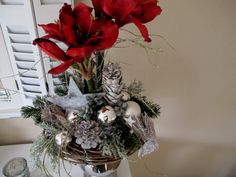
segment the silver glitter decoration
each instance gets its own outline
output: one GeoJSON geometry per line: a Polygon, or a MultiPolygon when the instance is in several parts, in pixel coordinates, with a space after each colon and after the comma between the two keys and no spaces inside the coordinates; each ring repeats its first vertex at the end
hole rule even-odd
{"type": "Polygon", "coordinates": [[[87,95],[83,95],[73,79],[74,78],[70,78],[69,88],[68,90],[68,94],[65,96],[60,96],[48,97],[47,100],[61,107],[66,110],[70,109],[71,110],[77,110],[81,108],[82,107],[86,106],[88,103],[86,96],[87,95]]]}
{"type": "Polygon", "coordinates": [[[124,118],[127,124],[131,129],[144,143],[144,144],[140,149],[138,153],[138,154],[140,158],[152,152],[157,148],[158,148],[158,144],[156,138],[156,134],[153,121],[152,120],[152,119],[145,114],[146,115],[138,116],[131,116],[127,118],[124,118]]]}
{"type": "Polygon", "coordinates": [[[143,115],[142,117],[142,121],[144,126],[142,126],[143,128],[140,127],[143,133],[142,138],[143,136],[144,144],[140,149],[138,153],[138,155],[140,158],[146,155],[151,153],[156,150],[159,146],[158,147],[158,143],[156,139],[156,134],[154,126],[154,124],[151,118],[146,115],[143,115]]]}
{"type": "Polygon", "coordinates": [[[143,146],[139,149],[138,154],[139,158],[141,158],[148,154],[152,153],[154,150],[159,148],[158,142],[157,141],[155,137],[154,137],[150,139],[145,142],[143,146]]]}

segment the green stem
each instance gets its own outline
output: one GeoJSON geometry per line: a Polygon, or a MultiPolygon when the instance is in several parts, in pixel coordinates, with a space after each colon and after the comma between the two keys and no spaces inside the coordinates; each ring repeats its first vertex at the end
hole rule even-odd
{"type": "Polygon", "coordinates": [[[93,79],[91,78],[90,80],[86,80],[87,87],[88,91],[88,93],[92,93],[94,91],[95,87],[93,79]]]}
{"type": "Polygon", "coordinates": [[[97,82],[97,88],[99,89],[102,85],[102,72],[104,64],[104,52],[98,52],[96,55],[96,66],[97,64],[96,68],[97,82]]]}

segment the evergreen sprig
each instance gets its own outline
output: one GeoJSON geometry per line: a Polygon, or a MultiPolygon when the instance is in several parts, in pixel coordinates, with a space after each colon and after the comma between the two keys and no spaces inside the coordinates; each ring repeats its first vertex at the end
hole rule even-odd
{"type": "Polygon", "coordinates": [[[31,106],[23,106],[21,109],[21,114],[23,117],[24,118],[32,118],[34,122],[36,125],[42,123],[41,114],[41,109],[36,108],[31,106]]]}
{"type": "Polygon", "coordinates": [[[43,158],[43,154],[46,153],[49,158],[51,164],[54,169],[58,163],[59,158],[58,155],[58,148],[55,141],[55,136],[48,136],[44,133],[41,133],[36,140],[33,145],[32,145],[30,150],[31,156],[35,163],[35,166],[42,169],[44,164],[43,158]]]}
{"type": "Polygon", "coordinates": [[[146,96],[142,96],[141,93],[142,92],[144,91],[142,82],[134,80],[127,88],[127,90],[130,94],[131,96],[131,100],[136,102],[140,105],[142,112],[148,113],[147,114],[148,116],[152,118],[156,118],[160,116],[160,105],[159,105],[148,100],[146,96]]]}
{"type": "Polygon", "coordinates": [[[147,114],[148,116],[152,118],[158,118],[160,115],[160,106],[158,104],[154,103],[151,101],[147,100],[147,98],[148,97],[139,95],[135,95],[130,99],[136,102],[140,105],[142,112],[148,113],[147,114]]]}
{"type": "Polygon", "coordinates": [[[114,127],[107,127],[107,129],[105,131],[103,136],[102,137],[102,142],[101,142],[99,147],[102,151],[103,155],[112,156],[123,158],[125,155],[126,157],[126,152],[124,143],[124,139],[122,139],[122,131],[117,129],[114,127]]]}
{"type": "Polygon", "coordinates": [[[134,152],[139,149],[142,145],[141,141],[140,140],[136,135],[132,133],[128,133],[128,134],[125,140],[125,145],[126,149],[128,149],[132,152],[134,152]]]}
{"type": "Polygon", "coordinates": [[[33,102],[33,106],[23,106],[21,109],[21,114],[23,117],[24,118],[32,118],[35,124],[37,125],[43,122],[41,116],[41,112],[43,108],[44,106],[45,108],[45,102],[46,102],[45,98],[40,97],[36,97],[36,98],[33,102]]]}
{"type": "Polygon", "coordinates": [[[61,96],[63,96],[67,95],[68,92],[68,88],[67,87],[63,85],[58,85],[60,86],[55,87],[54,91],[56,95],[61,96]]]}
{"type": "Polygon", "coordinates": [[[62,73],[64,74],[60,74],[58,77],[58,78],[60,82],[60,83],[59,85],[55,87],[54,91],[56,95],[60,96],[64,96],[67,95],[68,91],[68,87],[69,79],[70,76],[69,73],[62,73]]]}
{"type": "Polygon", "coordinates": [[[137,95],[142,94],[140,93],[144,91],[142,82],[141,81],[137,81],[135,80],[127,87],[127,91],[133,95],[137,95]]]}

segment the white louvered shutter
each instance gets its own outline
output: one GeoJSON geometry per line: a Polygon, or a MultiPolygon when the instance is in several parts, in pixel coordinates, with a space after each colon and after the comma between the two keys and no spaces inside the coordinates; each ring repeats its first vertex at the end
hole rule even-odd
{"type": "Polygon", "coordinates": [[[71,0],[0,0],[0,22],[1,28],[7,48],[8,53],[19,91],[21,94],[21,98],[24,105],[32,104],[32,98],[38,95],[40,96],[48,93],[53,94],[54,87],[58,84],[58,80],[56,76],[54,76],[47,74],[47,71],[58,64],[54,60],[50,59],[45,55],[40,52],[37,47],[32,45],[32,41],[39,36],[43,36],[44,34],[43,30],[38,27],[37,24],[46,24],[58,19],[59,11],[63,4],[64,3],[73,4],[71,0]]]}
{"type": "Polygon", "coordinates": [[[33,7],[30,0],[1,0],[0,9],[0,22],[2,29],[9,56],[18,86],[22,98],[23,104],[27,105],[32,103],[32,98],[38,95],[43,95],[47,94],[46,84],[44,71],[39,51],[36,47],[32,45],[32,40],[37,37],[37,30],[35,22],[34,11],[33,7]]]}
{"type": "Polygon", "coordinates": [[[22,104],[21,98],[20,95],[17,90],[17,87],[14,76],[12,78],[13,72],[10,61],[2,31],[1,24],[0,25],[0,119],[2,118],[15,117],[19,117],[20,115],[20,111],[19,111],[22,104]]]}
{"type": "MultiPolygon", "coordinates": [[[[51,23],[59,19],[59,11],[63,4],[65,3],[70,4],[73,6],[74,4],[72,0],[39,0],[37,1],[33,1],[33,3],[35,11],[35,15],[36,23],[39,24],[44,24],[51,23]]],[[[54,67],[58,66],[58,62],[54,60],[49,58],[43,54],[43,61],[46,73],[47,82],[48,84],[49,92],[50,94],[54,94],[54,89],[56,85],[60,84],[60,83],[57,77],[47,73],[52,67],[54,67]]],[[[41,36],[45,35],[44,31],[39,27],[38,28],[39,36],[41,36]]],[[[57,45],[62,46],[63,46],[62,43],[58,42],[57,41],[57,45]]]]}

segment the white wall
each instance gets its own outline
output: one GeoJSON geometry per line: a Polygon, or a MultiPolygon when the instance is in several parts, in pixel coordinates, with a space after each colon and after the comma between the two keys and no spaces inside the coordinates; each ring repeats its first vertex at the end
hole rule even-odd
{"type": "Polygon", "coordinates": [[[129,81],[135,78],[142,80],[146,88],[146,94],[162,106],[162,113],[160,119],[155,122],[160,145],[160,150],[154,153],[146,158],[135,163],[131,163],[135,177],[147,176],[152,177],[163,174],[172,177],[230,177],[236,175],[236,131],[235,127],[236,123],[236,50],[236,9],[236,0],[189,0],[167,1],[162,0],[161,5],[163,9],[163,13],[154,23],[150,23],[151,33],[162,35],[174,46],[175,50],[172,50],[162,39],[153,37],[152,47],[157,48],[161,47],[164,52],[157,54],[150,54],[149,60],[144,51],[139,48],[121,49],[116,49],[110,54],[111,58],[121,62],[125,70],[127,80],[129,81]],[[144,160],[150,171],[145,167],[144,160]]]}

